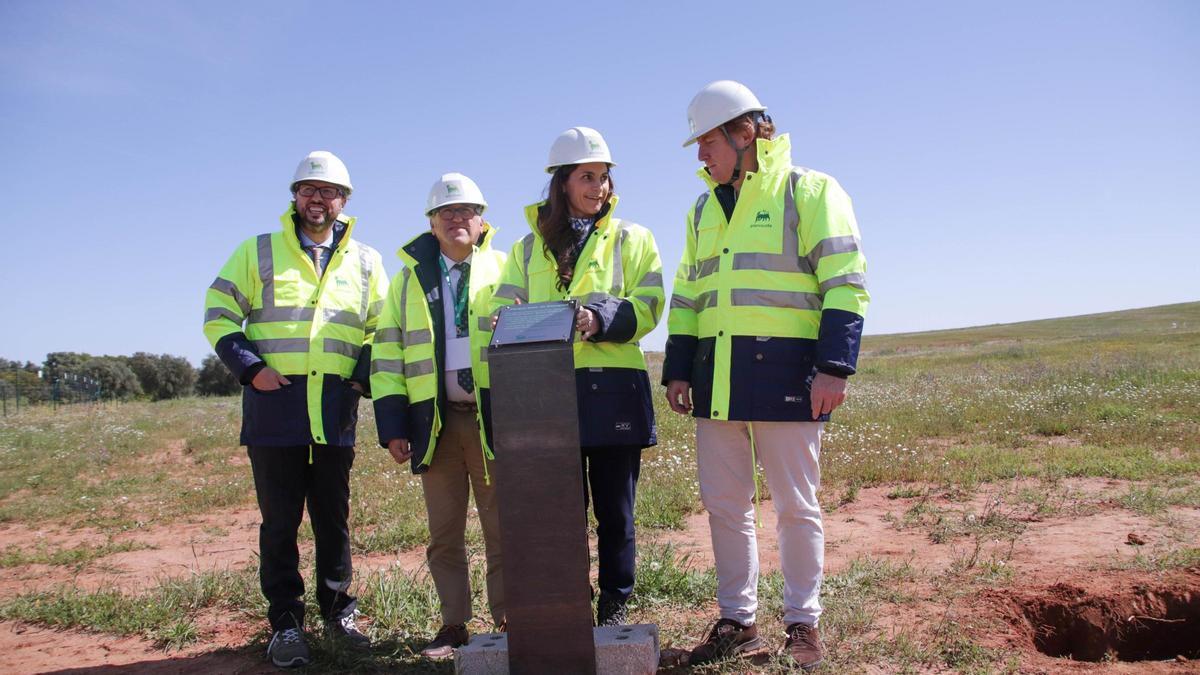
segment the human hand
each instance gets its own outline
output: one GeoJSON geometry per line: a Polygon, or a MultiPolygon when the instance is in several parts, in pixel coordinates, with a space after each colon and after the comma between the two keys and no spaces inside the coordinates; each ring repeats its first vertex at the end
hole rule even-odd
{"type": "Polygon", "coordinates": [[[358,382],[350,380],[346,380],[347,385],[361,395],[364,394],[364,389],[362,385],[358,382]]]}
{"type": "Polygon", "coordinates": [[[412,453],[409,441],[407,439],[397,438],[388,441],[387,448],[393,458],[398,464],[402,464],[407,461],[412,457],[412,453]]]}
{"type": "MultiPolygon", "coordinates": [[[[491,316],[491,327],[493,331],[494,331],[498,323],[499,315],[499,309],[497,312],[491,316]]],[[[523,304],[521,298],[514,298],[514,304],[517,305],[523,304]]]]}
{"type": "Polygon", "coordinates": [[[811,390],[811,408],[812,416],[815,420],[821,415],[830,413],[844,402],[847,379],[833,375],[818,372],[813,379],[811,390]]]}
{"type": "Polygon", "coordinates": [[[667,385],[666,396],[668,404],[673,411],[680,414],[688,414],[692,409],[692,404],[690,396],[690,383],[686,381],[676,380],[670,380],[667,385]]]}
{"type": "Polygon", "coordinates": [[[593,336],[599,331],[600,325],[599,321],[594,311],[586,308],[580,308],[577,312],[575,320],[576,328],[581,334],[582,340],[587,340],[593,336]]]}
{"type": "Polygon", "coordinates": [[[275,391],[292,383],[272,368],[268,366],[260,370],[252,379],[251,386],[258,391],[275,391]]]}

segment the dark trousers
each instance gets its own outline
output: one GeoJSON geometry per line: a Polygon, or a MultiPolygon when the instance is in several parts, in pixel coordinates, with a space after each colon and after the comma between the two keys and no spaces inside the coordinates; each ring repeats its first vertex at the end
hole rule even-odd
{"type": "Polygon", "coordinates": [[[585,507],[590,502],[597,521],[598,555],[598,583],[601,591],[619,602],[625,602],[633,591],[635,579],[636,553],[634,522],[634,510],[642,447],[619,446],[615,447],[588,447],[582,449],[582,457],[585,492],[585,507]]]}
{"type": "Polygon", "coordinates": [[[317,597],[323,619],[330,620],[342,617],[356,610],[356,598],[348,594],[352,573],[348,523],[349,509],[349,474],[355,455],[353,447],[312,445],[310,465],[310,446],[271,447],[248,446],[262,522],[259,530],[261,590],[269,603],[268,618],[274,631],[304,625],[304,582],[300,574],[297,535],[306,501],[315,541],[317,597]]]}

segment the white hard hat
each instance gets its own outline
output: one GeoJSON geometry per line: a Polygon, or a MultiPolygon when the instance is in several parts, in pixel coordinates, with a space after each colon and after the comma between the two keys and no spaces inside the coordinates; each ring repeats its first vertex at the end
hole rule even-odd
{"type": "Polygon", "coordinates": [[[550,149],[546,173],[552,173],[560,166],[581,164],[593,162],[602,162],[612,166],[617,166],[612,160],[606,141],[598,131],[587,127],[571,127],[556,138],[550,149]]]}
{"type": "Polygon", "coordinates": [[[326,182],[343,187],[348,195],[353,189],[348,171],[344,163],[331,152],[320,150],[309,153],[298,165],[291,185],[293,189],[296,184],[305,180],[314,180],[326,182]]]}
{"type": "Polygon", "coordinates": [[[487,204],[480,189],[474,181],[461,173],[451,172],[442,175],[431,187],[428,195],[425,213],[427,217],[437,209],[447,205],[456,204],[471,204],[486,208],[487,204]]]}
{"type": "Polygon", "coordinates": [[[688,105],[687,112],[690,134],[682,147],[688,147],[704,134],[746,113],[766,110],[752,91],[741,83],[730,80],[719,80],[706,85],[696,94],[688,105]]]}

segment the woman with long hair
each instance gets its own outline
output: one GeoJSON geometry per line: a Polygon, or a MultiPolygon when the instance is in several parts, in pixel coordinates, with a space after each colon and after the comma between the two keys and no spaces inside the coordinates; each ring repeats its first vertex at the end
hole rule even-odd
{"type": "Polygon", "coordinates": [[[576,299],[580,306],[577,314],[574,353],[585,500],[590,502],[598,524],[598,574],[597,625],[617,625],[627,621],[626,605],[635,584],[634,506],[642,450],[657,443],[652,397],[644,356],[637,342],[657,325],[664,307],[660,256],[650,230],[612,215],[617,203],[611,171],[614,165],[604,138],[592,128],[574,127],[562,133],[552,145],[546,171],[552,174],[544,200],[525,208],[532,232],[514,245],[493,300],[493,315],[500,306],[517,302],[539,302],[576,299]]]}

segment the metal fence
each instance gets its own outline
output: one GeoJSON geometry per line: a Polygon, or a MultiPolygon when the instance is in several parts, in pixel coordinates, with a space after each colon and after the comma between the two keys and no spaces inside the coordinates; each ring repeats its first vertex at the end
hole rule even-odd
{"type": "Polygon", "coordinates": [[[33,372],[15,366],[0,372],[0,414],[6,416],[18,412],[21,408],[36,405],[50,405],[56,407],[61,404],[90,403],[101,401],[104,395],[103,388],[100,382],[88,377],[71,373],[64,373],[47,382],[42,371],[33,372]]]}

